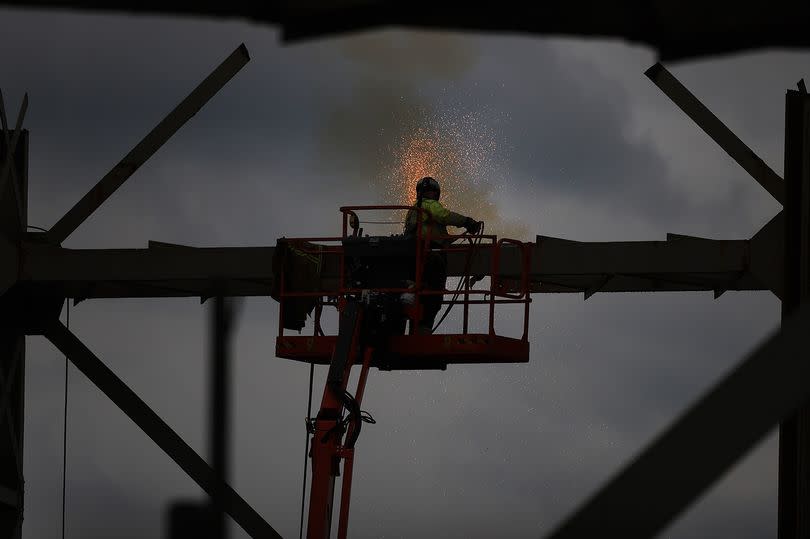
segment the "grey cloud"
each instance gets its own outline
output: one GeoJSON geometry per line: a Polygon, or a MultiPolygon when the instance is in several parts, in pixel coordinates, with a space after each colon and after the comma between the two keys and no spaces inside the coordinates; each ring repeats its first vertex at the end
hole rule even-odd
{"type": "MultiPolygon", "coordinates": [[[[665,231],[715,235],[748,228],[770,209],[751,198],[759,186],[703,207],[694,204],[696,185],[681,185],[672,174],[701,170],[677,158],[683,125],[671,121],[671,105],[655,93],[621,82],[615,73],[645,64],[642,55],[623,47],[570,61],[564,42],[394,33],[279,48],[274,33],[244,25],[167,21],[157,18],[58,16],[3,11],[3,34],[24,43],[23,54],[2,56],[14,77],[5,97],[13,103],[27,87],[32,93],[32,219],[47,226],[75,201],[236,44],[245,40],[254,60],[70,240],[72,247],[144,246],[148,238],[200,245],[268,245],[280,236],[333,234],[339,204],[373,201],[381,195],[357,180],[379,171],[380,129],[401,129],[392,118],[447,105],[478,111],[504,142],[507,217],[522,221],[532,233],[555,233],[573,239],[661,239],[665,231]],[[660,138],[636,136],[657,119],[661,117],[660,138]],[[734,205],[752,204],[751,214],[737,215],[734,205]],[[662,152],[661,141],[673,143],[673,154],[662,152]],[[695,230],[668,229],[685,223],[695,230]],[[590,77],[595,62],[602,72],[590,77]]],[[[708,294],[595,296],[583,304],[581,296],[536,296],[532,309],[532,359],[528,365],[450,367],[446,372],[372,373],[364,405],[379,422],[364,429],[358,450],[350,529],[357,537],[537,537],[554,525],[755,344],[778,320],[777,304],[767,294],[727,294],[714,303],[708,294]]],[[[233,480],[236,487],[286,538],[298,534],[307,367],[273,358],[277,306],[267,298],[250,299],[240,321],[234,356],[233,480]]],[[[159,536],[167,502],[200,494],[195,485],[74,369],[71,386],[72,417],[68,483],[70,536],[124,535],[130,520],[137,520],[139,536],[159,536]]],[[[72,325],[81,338],[201,453],[206,454],[206,307],[193,300],[84,302],[72,311],[72,325]]],[[[28,482],[27,538],[55,533],[59,510],[62,358],[50,346],[33,338],[29,350],[27,462],[28,482]]],[[[761,446],[667,532],[665,537],[774,535],[775,445],[771,439],[761,446]]],[[[781,127],[764,103],[758,86],[730,95],[711,79],[710,64],[675,71],[732,124],[750,107],[752,122],[732,125],[744,137],[762,127],[752,146],[778,144],[781,127]]],[[[317,406],[326,370],[317,369],[314,400],[317,406]]],[[[737,69],[766,71],[766,66],[742,59],[737,69]]],[[[733,166],[704,172],[733,177],[733,166]]]]}
{"type": "Polygon", "coordinates": [[[301,162],[299,149],[307,146],[307,134],[316,114],[311,111],[319,96],[318,76],[321,56],[328,45],[280,50],[272,32],[199,22],[176,25],[160,19],[33,14],[8,11],[12,29],[6,35],[16,40],[27,55],[7,54],[3,63],[14,76],[3,88],[8,103],[14,103],[28,90],[32,99],[26,124],[31,131],[31,221],[39,226],[49,226],[143,137],[166,114],[241,41],[246,41],[254,59],[108,201],[112,211],[124,213],[135,204],[132,224],[152,213],[155,219],[170,212],[168,204],[195,197],[197,189],[206,189],[203,174],[216,175],[221,189],[228,190],[247,167],[262,169],[267,182],[278,183],[283,194],[290,184],[290,162],[301,162]],[[36,26],[38,32],[19,31],[36,26]]]}
{"type": "Polygon", "coordinates": [[[587,64],[575,58],[566,58],[559,51],[564,48],[542,41],[522,43],[529,51],[518,56],[512,53],[513,41],[492,41],[487,48],[488,53],[476,75],[480,80],[479,91],[493,101],[507,98],[513,111],[507,135],[514,146],[511,168],[514,177],[528,194],[537,186],[577,197],[584,197],[608,206],[615,213],[630,212],[659,220],[683,204],[682,196],[662,181],[666,167],[660,155],[648,144],[630,139],[626,131],[631,102],[629,96],[618,84],[591,70],[584,85],[580,73],[588,68],[587,64]]]}
{"type": "Polygon", "coordinates": [[[431,88],[461,79],[476,64],[479,54],[472,40],[456,36],[450,37],[428,33],[387,33],[367,35],[337,42],[337,51],[342,54],[348,71],[337,83],[339,89],[327,97],[327,106],[321,128],[320,147],[325,161],[335,164],[334,172],[345,181],[362,179],[373,184],[386,173],[381,168],[381,159],[391,158],[383,153],[392,145],[400,144],[404,137],[417,126],[424,124],[435,112],[429,92],[431,88]]]}

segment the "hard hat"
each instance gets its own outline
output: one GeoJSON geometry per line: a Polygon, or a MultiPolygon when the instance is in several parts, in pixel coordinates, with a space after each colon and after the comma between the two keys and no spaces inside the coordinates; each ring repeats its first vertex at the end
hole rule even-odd
{"type": "Polygon", "coordinates": [[[441,191],[439,183],[433,178],[429,176],[425,176],[419,181],[416,186],[416,193],[419,198],[427,191],[435,191],[437,194],[437,199],[440,195],[441,191]]]}

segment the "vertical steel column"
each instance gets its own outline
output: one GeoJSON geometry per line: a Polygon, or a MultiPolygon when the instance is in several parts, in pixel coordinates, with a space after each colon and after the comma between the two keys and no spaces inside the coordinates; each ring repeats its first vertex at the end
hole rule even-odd
{"type": "MultiPolygon", "coordinates": [[[[9,294],[5,294],[5,285],[14,284],[17,268],[10,266],[16,263],[16,252],[27,225],[27,179],[28,131],[22,129],[14,153],[14,176],[9,175],[0,195],[0,240],[3,244],[0,254],[0,280],[4,286],[0,290],[0,537],[18,539],[22,536],[23,502],[23,448],[25,339],[22,327],[16,327],[15,321],[21,318],[19,303],[11,300],[9,294]],[[15,176],[19,183],[15,187],[12,182],[15,176]],[[18,193],[21,206],[16,202],[18,193]]],[[[4,137],[0,136],[0,164],[6,161],[8,155],[4,137]]],[[[14,132],[9,132],[9,138],[13,138],[14,132]]]]}
{"type": "MultiPolygon", "coordinates": [[[[210,377],[211,397],[211,415],[210,436],[212,467],[224,482],[228,482],[228,450],[230,434],[228,420],[230,413],[230,400],[229,396],[230,378],[229,352],[230,342],[232,306],[219,292],[215,299],[212,316],[212,352],[210,377]]],[[[212,510],[214,511],[212,537],[226,539],[228,535],[224,512],[212,502],[212,510]]]]}
{"type": "MultiPolygon", "coordinates": [[[[795,312],[810,297],[810,97],[805,92],[789,90],[786,97],[784,174],[785,180],[785,291],[782,304],[782,320],[795,312]]],[[[778,539],[797,539],[810,537],[810,403],[806,403],[780,425],[779,436],[779,470],[778,539]]],[[[809,361],[808,351],[804,351],[802,361],[809,361]]]]}
{"type": "Polygon", "coordinates": [[[19,539],[22,535],[23,483],[23,442],[24,362],[25,338],[22,334],[3,329],[0,333],[0,405],[2,409],[0,413],[0,537],[19,539]]]}

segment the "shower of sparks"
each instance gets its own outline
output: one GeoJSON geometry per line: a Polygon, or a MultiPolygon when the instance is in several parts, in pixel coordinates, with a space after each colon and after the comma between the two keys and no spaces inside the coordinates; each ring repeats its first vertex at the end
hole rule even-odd
{"type": "Polygon", "coordinates": [[[415,185],[423,176],[432,176],[442,183],[442,200],[450,204],[466,198],[463,193],[479,188],[497,152],[496,142],[491,133],[487,133],[474,115],[469,113],[459,117],[453,117],[446,113],[429,120],[427,124],[406,131],[393,149],[395,161],[388,186],[388,197],[392,202],[406,204],[413,203],[415,185]]]}
{"type": "Polygon", "coordinates": [[[462,113],[449,109],[435,114],[416,114],[404,121],[402,135],[389,148],[387,172],[382,179],[387,204],[412,205],[415,199],[415,185],[422,177],[431,176],[439,181],[442,189],[441,202],[446,208],[487,222],[487,232],[522,237],[527,230],[519,224],[502,219],[494,200],[498,190],[508,180],[504,176],[506,146],[478,113],[472,112],[462,113]]]}

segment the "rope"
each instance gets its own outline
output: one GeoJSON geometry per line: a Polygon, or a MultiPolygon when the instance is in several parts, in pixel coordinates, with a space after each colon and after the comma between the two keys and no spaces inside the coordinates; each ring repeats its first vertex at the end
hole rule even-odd
{"type": "MultiPolygon", "coordinates": [[[[67,437],[67,422],[68,400],[68,358],[66,354],[65,359],[65,377],[64,400],[63,438],[63,466],[62,489],[62,539],[65,539],[65,517],[66,513],[65,509],[66,505],[66,459],[67,437]]],[[[67,306],[66,317],[66,325],[69,330],[70,324],[70,300],[66,299],[67,306]]]]}
{"type": "Polygon", "coordinates": [[[314,369],[314,363],[310,363],[309,386],[308,398],[307,417],[306,416],[307,425],[304,456],[304,470],[302,486],[301,508],[300,519],[299,539],[302,539],[303,535],[304,510],[305,506],[306,486],[308,467],[308,454],[310,434],[310,422],[312,402],[312,396],[314,369]]]}

